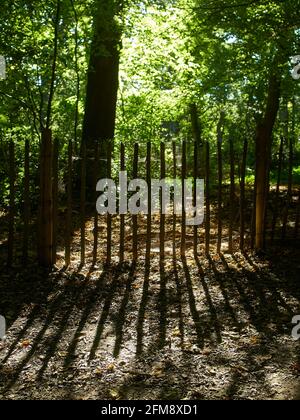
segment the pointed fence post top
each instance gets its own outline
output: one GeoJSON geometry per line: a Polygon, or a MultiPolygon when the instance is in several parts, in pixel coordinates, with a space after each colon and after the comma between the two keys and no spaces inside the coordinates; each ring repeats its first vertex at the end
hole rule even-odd
{"type": "Polygon", "coordinates": [[[2,80],[6,79],[6,60],[4,56],[0,55],[0,80],[2,80]]]}

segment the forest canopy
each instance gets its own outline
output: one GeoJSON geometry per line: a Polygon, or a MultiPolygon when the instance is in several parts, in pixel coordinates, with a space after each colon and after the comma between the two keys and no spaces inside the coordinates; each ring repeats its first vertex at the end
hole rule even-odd
{"type": "MultiPolygon", "coordinates": [[[[300,22],[297,1],[193,0],[102,1],[52,0],[46,3],[22,0],[3,0],[0,27],[0,54],[6,58],[7,68],[6,79],[0,81],[0,127],[1,143],[15,138],[22,151],[25,138],[29,138],[33,148],[39,146],[42,129],[50,125],[54,136],[60,138],[60,151],[65,154],[69,140],[74,141],[76,154],[80,153],[82,141],[97,140],[104,144],[107,138],[115,138],[116,148],[122,142],[131,146],[137,141],[142,145],[150,141],[158,147],[161,140],[194,140],[214,142],[217,132],[220,113],[224,113],[224,136],[234,136],[236,149],[241,152],[245,135],[251,141],[248,180],[254,177],[255,143],[258,128],[264,118],[270,120],[274,147],[278,148],[285,118],[295,139],[296,157],[300,150],[296,140],[299,123],[299,83],[291,75],[294,66],[291,58],[299,54],[300,22]],[[266,110],[272,76],[281,84],[272,102],[279,101],[279,112],[268,116],[266,110]]],[[[295,167],[294,176],[299,176],[299,168],[295,167]]]]}
{"type": "MultiPolygon", "coordinates": [[[[121,140],[154,140],[160,138],[163,122],[174,121],[180,124],[182,136],[189,136],[188,110],[191,102],[197,104],[204,132],[209,135],[215,127],[215,115],[221,109],[230,109],[228,125],[242,124],[247,107],[251,109],[250,122],[262,113],[267,91],[268,75],[273,66],[278,65],[283,79],[282,99],[290,100],[298,94],[299,84],[291,78],[291,57],[299,53],[299,30],[300,26],[297,1],[234,1],[167,0],[163,1],[120,1],[120,10],[113,17],[121,34],[120,51],[120,83],[117,114],[117,137],[121,140]]],[[[13,1],[3,0],[0,27],[0,51],[7,61],[7,79],[1,82],[1,134],[9,137],[10,133],[23,137],[29,135],[38,141],[41,126],[45,125],[50,90],[57,6],[57,2],[13,1]]],[[[74,122],[78,124],[77,141],[80,137],[84,113],[87,75],[93,31],[93,20],[101,1],[60,1],[58,36],[57,66],[52,120],[54,132],[64,140],[74,136],[74,122]],[[76,121],[77,107],[79,116],[76,121]]],[[[111,9],[115,8],[114,2],[109,2],[111,9]]]]}

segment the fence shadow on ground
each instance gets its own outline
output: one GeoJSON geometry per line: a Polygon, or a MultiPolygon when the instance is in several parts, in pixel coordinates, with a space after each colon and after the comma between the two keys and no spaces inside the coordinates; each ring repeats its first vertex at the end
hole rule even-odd
{"type": "MultiPolygon", "coordinates": [[[[1,271],[0,294],[1,314],[6,315],[8,323],[8,340],[1,352],[0,384],[4,395],[12,389],[28,370],[39,384],[51,374],[51,370],[71,373],[83,360],[87,369],[99,361],[103,355],[117,360],[125,351],[133,366],[137,362],[158,355],[167,349],[175,350],[181,354],[183,364],[188,368],[192,357],[186,346],[194,346],[200,354],[209,346],[220,347],[228,331],[234,331],[238,335],[244,334],[247,325],[254,330],[262,344],[248,350],[248,362],[251,366],[254,356],[260,351],[268,353],[268,340],[272,343],[275,334],[285,336],[289,334],[289,326],[300,300],[300,294],[295,275],[298,266],[284,268],[292,257],[287,253],[285,261],[276,259],[276,255],[263,265],[250,255],[237,254],[205,257],[168,258],[164,261],[154,260],[148,265],[141,263],[116,265],[98,270],[94,268],[87,275],[61,270],[48,273],[36,267],[29,267],[25,270],[1,271]]],[[[226,392],[227,397],[234,397],[243,380],[241,372],[235,372],[226,392]]],[[[174,368],[170,367],[170,372],[165,376],[164,387],[175,382],[174,368]]],[[[126,382],[118,384],[126,399],[126,382]]],[[[228,363],[220,357],[216,364],[228,363]]],[[[161,390],[162,399],[166,394],[161,390]]],[[[279,359],[285,356],[277,354],[279,359]]]]}

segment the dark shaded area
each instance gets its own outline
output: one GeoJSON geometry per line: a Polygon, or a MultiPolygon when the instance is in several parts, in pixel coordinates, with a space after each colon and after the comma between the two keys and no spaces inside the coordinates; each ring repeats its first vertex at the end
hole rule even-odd
{"type": "MultiPolygon", "coordinates": [[[[184,398],[189,391],[189,398],[210,398],[206,393],[215,377],[208,373],[212,369],[232,371],[221,390],[221,398],[234,399],[239,397],[243,388],[251,378],[271,397],[272,390],[267,383],[269,364],[279,372],[284,369],[299,375],[299,343],[291,343],[291,318],[300,311],[300,291],[298,286],[299,250],[275,250],[264,262],[250,255],[213,256],[208,259],[198,256],[195,260],[190,257],[180,260],[172,258],[157,263],[130,265],[125,264],[93,269],[85,275],[64,270],[48,273],[32,266],[25,270],[1,270],[0,295],[1,314],[8,316],[8,342],[0,347],[1,361],[0,378],[1,396],[8,397],[12,391],[23,394],[20,384],[28,376],[34,378],[34,387],[42,387],[56,378],[65,378],[64,392],[72,398],[80,388],[76,381],[85,371],[90,374],[87,386],[96,389],[99,398],[112,398],[104,384],[113,381],[107,375],[117,375],[113,382],[121,397],[130,398],[137,392],[142,397],[155,391],[157,399],[184,398]],[[239,364],[230,360],[230,349],[224,353],[230,333],[237,342],[232,358],[241,357],[239,364]],[[95,369],[101,373],[101,388],[97,387],[93,373],[95,369]],[[106,359],[111,372],[97,368],[106,359]],[[114,373],[119,360],[125,359],[124,367],[114,373]],[[289,351],[284,343],[290,337],[289,351]],[[243,344],[245,337],[253,344],[243,344]],[[198,390],[201,381],[207,385],[198,390]],[[198,373],[197,364],[204,364],[198,373]],[[206,364],[201,358],[208,357],[206,364]],[[291,369],[286,358],[290,358],[291,369]],[[199,382],[198,375],[204,378],[199,382]]],[[[299,389],[293,389],[294,398],[300,398],[299,389]]]]}

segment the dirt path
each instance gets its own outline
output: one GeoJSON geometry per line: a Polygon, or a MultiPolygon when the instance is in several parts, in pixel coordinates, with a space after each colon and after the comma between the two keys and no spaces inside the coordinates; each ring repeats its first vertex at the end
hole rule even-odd
{"type": "Polygon", "coordinates": [[[300,399],[300,342],[294,342],[291,337],[293,315],[300,314],[299,252],[279,251],[263,263],[242,255],[194,259],[190,256],[185,260],[167,258],[163,265],[153,256],[149,270],[140,261],[135,268],[127,264],[109,268],[97,267],[89,273],[85,272],[57,270],[49,275],[34,267],[21,271],[1,272],[0,292],[1,314],[5,316],[9,325],[6,342],[0,342],[0,399],[7,399],[213,399],[300,399]]]}

